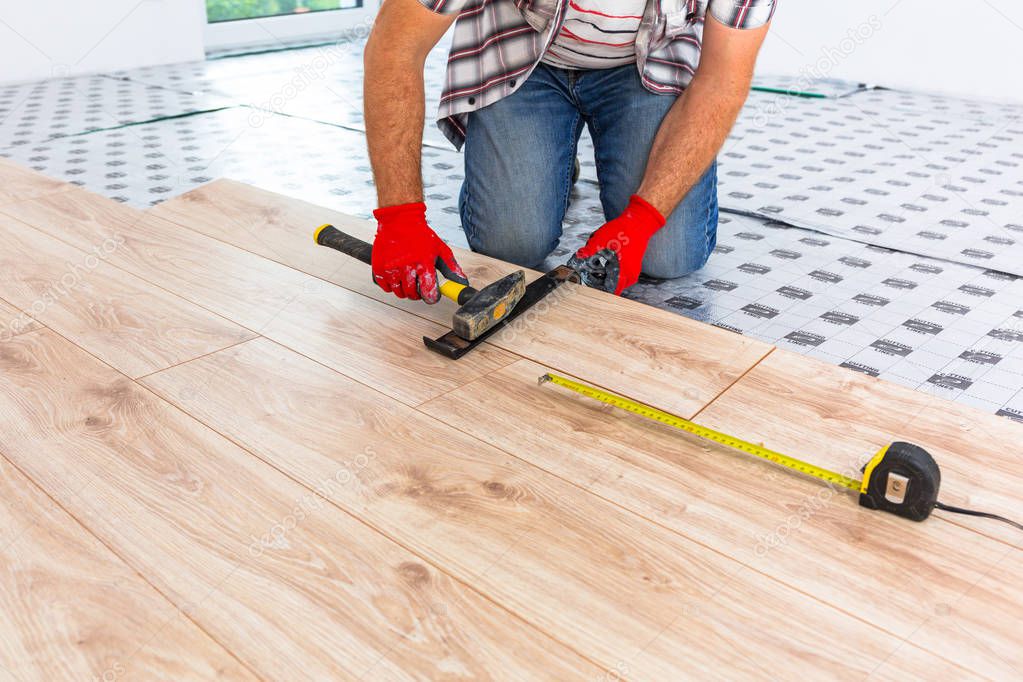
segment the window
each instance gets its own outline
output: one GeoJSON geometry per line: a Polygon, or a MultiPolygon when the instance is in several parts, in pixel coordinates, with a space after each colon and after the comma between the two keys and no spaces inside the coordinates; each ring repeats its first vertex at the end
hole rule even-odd
{"type": "Polygon", "coordinates": [[[206,0],[207,23],[206,44],[208,51],[215,51],[280,47],[319,40],[333,40],[344,31],[363,26],[368,29],[378,6],[377,0],[206,0]]]}
{"type": "Polygon", "coordinates": [[[314,12],[358,8],[362,4],[357,0],[207,0],[207,16],[210,23],[309,13],[314,12]]]}

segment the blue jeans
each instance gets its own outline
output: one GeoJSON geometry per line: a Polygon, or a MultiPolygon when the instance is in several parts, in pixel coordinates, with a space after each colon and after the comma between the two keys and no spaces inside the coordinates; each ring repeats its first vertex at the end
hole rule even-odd
{"type": "MultiPolygon", "coordinates": [[[[540,65],[517,92],[469,116],[465,151],[465,178],[460,197],[461,222],[471,248],[475,251],[528,268],[538,268],[558,244],[570,196],[577,146],[584,124],[588,126],[595,148],[601,202],[606,221],[619,217],[642,182],[652,144],[662,121],[677,98],[651,93],[644,88],[634,65],[605,70],[571,71],[540,65]]],[[[665,227],[652,238],[643,262],[644,275],[669,280],[701,269],[716,245],[718,214],[716,166],[711,167],[670,216],[665,227]]]]}

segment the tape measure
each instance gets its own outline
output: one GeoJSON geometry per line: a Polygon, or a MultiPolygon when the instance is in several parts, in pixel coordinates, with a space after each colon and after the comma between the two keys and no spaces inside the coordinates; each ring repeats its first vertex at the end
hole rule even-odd
{"type": "Polygon", "coordinates": [[[592,399],[687,432],[823,481],[829,484],[859,494],[859,505],[872,509],[881,510],[916,521],[926,520],[936,506],[941,477],[939,468],[932,456],[924,449],[914,444],[897,442],[884,447],[863,467],[861,479],[854,479],[764,447],[706,427],[668,412],[554,374],[548,373],[539,378],[539,384],[551,383],[592,399]]]}

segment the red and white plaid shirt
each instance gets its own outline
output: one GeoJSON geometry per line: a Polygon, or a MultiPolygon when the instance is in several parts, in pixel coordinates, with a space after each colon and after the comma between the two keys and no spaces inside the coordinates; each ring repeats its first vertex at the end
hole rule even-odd
{"type": "MultiPolygon", "coordinates": [[[[468,113],[495,103],[521,86],[543,58],[564,23],[567,0],[419,0],[427,9],[444,15],[457,15],[444,90],[438,114],[440,127],[457,148],[462,146],[468,113]]],[[[719,21],[738,30],[761,27],[772,18],[778,0],[648,0],[636,39],[637,68],[647,89],[655,93],[678,96],[690,84],[699,62],[705,16],[708,11],[719,21]]]]}

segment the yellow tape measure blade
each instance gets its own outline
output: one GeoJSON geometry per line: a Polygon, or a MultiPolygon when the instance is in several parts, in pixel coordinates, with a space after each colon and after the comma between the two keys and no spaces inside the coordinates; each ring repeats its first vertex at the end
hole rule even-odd
{"type": "Polygon", "coordinates": [[[706,439],[746,453],[854,492],[860,492],[863,482],[769,449],[764,447],[700,425],[681,417],[633,400],[550,373],[540,376],[539,384],[551,383],[612,406],[693,434],[706,439]]]}

